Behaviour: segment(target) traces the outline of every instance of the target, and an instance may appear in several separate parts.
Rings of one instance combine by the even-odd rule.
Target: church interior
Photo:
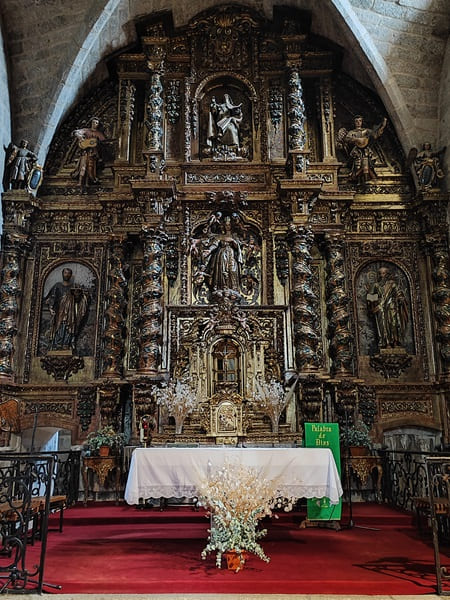
[[[3,48],[0,52],[0,134],[4,145],[0,274],[0,442],[5,455],[44,452],[78,453],[77,500],[123,498],[134,449],[247,448],[295,449],[307,446],[307,424],[338,424],[343,466],[354,437],[366,446],[364,462],[349,462],[358,501],[391,501],[413,511],[427,484],[391,483],[396,464],[412,456],[417,474],[427,455],[450,457],[450,286],[448,201],[450,116],[450,6],[441,0],[334,0],[277,2],[162,2],[5,0],[0,8]],[[112,437],[113,454],[106,472],[100,470],[97,454],[101,435]]]

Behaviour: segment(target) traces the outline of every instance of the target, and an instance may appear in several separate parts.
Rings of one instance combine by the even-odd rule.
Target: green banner
[[[305,446],[309,448],[330,448],[332,453],[340,476],[341,474],[340,446],[339,439],[339,425],[336,423],[304,423],[304,434]],[[314,498],[307,500],[307,518],[310,520],[328,521],[333,520],[340,520],[342,512],[342,497],[337,505],[331,504],[328,498]]]

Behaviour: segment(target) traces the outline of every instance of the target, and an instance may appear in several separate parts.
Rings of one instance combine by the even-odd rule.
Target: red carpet
[[[354,504],[353,517],[355,525],[377,527],[378,531],[355,527],[338,531],[322,528],[298,529],[301,516],[289,514],[267,523],[268,533],[261,543],[271,562],[265,563],[252,554],[243,571],[236,573],[215,567],[215,556],[210,555],[206,561],[200,559],[200,553],[205,545],[209,523],[203,512],[195,512],[191,507],[167,509],[161,513],[157,508],[141,510],[125,505],[91,505],[87,507],[77,506],[66,510],[63,534],[55,531],[56,519],[52,516],[44,578],[46,582],[62,585],[61,593],[242,593],[355,594],[427,594],[436,592],[433,550],[430,535],[420,535],[411,521],[411,515],[396,512],[383,505]],[[29,559],[38,551],[38,545],[30,548]],[[443,553],[442,562],[446,566],[450,561],[448,555]]]

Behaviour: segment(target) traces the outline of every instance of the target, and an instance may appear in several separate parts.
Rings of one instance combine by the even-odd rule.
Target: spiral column
[[[141,309],[139,351],[139,363],[138,372],[145,374],[157,374],[161,361],[162,323],[163,309],[162,305],[163,287],[162,281],[163,271],[163,263],[162,265],[164,247],[167,242],[167,235],[161,229],[144,228],[142,233],[143,251],[143,259]]]

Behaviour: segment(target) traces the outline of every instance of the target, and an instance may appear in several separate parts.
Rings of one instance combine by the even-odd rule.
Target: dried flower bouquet
[[[261,477],[256,469],[244,465],[227,462],[224,466],[209,477],[207,481],[202,482],[199,491],[199,504],[206,507],[211,517],[211,526],[207,545],[201,553],[204,560],[209,552],[216,552],[216,565],[220,569],[223,552],[234,551],[240,555],[241,565],[244,561],[244,551],[251,552],[266,562],[270,560],[265,553],[258,540],[266,535],[267,529],[257,530],[258,521],[267,516],[272,516],[273,508],[284,506],[285,511],[291,510],[294,499],[281,499],[275,481],[268,481]]]
[[[176,433],[181,433],[184,420],[198,406],[197,394],[185,378],[181,380],[171,380],[168,384],[164,384],[161,388],[154,387],[153,390],[157,404],[165,408],[169,416],[174,417],[176,429]]]
[[[277,434],[280,417],[283,411],[286,407],[290,399],[290,395],[286,393],[282,385],[273,378],[270,382],[264,382],[256,381],[256,392],[254,396],[254,403],[261,411],[269,416],[272,424],[272,431]]]

